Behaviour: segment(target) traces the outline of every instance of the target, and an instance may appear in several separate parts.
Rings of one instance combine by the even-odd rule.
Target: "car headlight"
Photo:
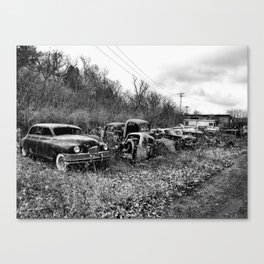
[[[75,146],[74,148],[74,152],[77,153],[81,152],[80,151],[80,147],[79,146]]]
[[[108,148],[107,144],[103,144],[103,148],[106,152],[108,149]]]

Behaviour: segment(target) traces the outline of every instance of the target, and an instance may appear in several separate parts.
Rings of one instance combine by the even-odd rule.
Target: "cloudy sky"
[[[60,50],[71,57],[74,60],[81,56],[87,57],[91,58],[91,63],[97,64],[101,69],[106,68],[109,72],[109,78],[120,81],[124,89],[133,91],[132,74],[142,79],[142,77],[150,83],[150,89],[172,98],[178,105],[180,100],[178,93],[184,92],[182,107],[189,106],[189,113],[197,110],[204,114],[211,113],[220,113],[224,114],[228,109],[247,109],[247,48],[236,46],[96,46],[37,46],[38,50],[46,51],[50,49]]]

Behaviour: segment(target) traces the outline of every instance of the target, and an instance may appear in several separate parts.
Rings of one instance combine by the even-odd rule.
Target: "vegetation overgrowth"
[[[53,164],[39,159],[23,158],[21,154],[17,154],[17,218],[24,218],[166,218],[168,210],[176,197],[186,195],[204,181],[225,168],[231,166],[235,157],[247,151],[246,142],[242,139],[236,147],[225,148],[213,147],[201,147],[194,150],[188,150],[156,157],[153,159],[133,164],[116,156],[112,156],[111,166],[107,171],[99,170],[94,172],[90,170],[82,171],[75,167],[66,173],[58,172]]]
[[[68,123],[80,126],[87,133],[91,129],[112,121],[126,121],[127,119],[136,117],[148,120],[153,126],[166,127],[175,125],[182,121],[182,116],[177,105],[170,99],[150,89],[149,84],[142,80],[130,77],[134,88],[134,92],[129,92],[117,81],[110,80],[107,69],[101,69],[88,58],[70,58],[62,52],[56,50],[45,52],[40,52],[33,46],[17,46],[17,127],[25,134],[30,126],[38,122],[49,122]]]

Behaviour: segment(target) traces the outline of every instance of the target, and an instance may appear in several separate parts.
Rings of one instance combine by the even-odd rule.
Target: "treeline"
[[[33,46],[17,46],[17,126],[24,132],[33,124],[39,122],[55,122],[75,124],[83,128],[86,132],[90,129],[100,125],[103,126],[107,123],[113,121],[125,121],[129,118],[140,118],[148,120],[155,127],[163,127],[172,126],[178,123],[182,120],[182,115],[174,102],[158,93],[149,89],[149,85],[142,80],[134,79],[131,80],[134,86],[134,92],[126,92],[118,81],[114,81],[108,78],[108,72],[104,69],[100,69],[97,64],[92,64],[90,59],[82,57],[79,63],[61,52],[56,50],[45,52],[40,52]]]

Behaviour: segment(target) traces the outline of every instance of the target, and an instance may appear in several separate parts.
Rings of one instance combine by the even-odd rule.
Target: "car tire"
[[[65,161],[64,155],[60,153],[60,155],[59,153],[56,157],[56,166],[59,171],[66,172],[67,170],[67,165]]]
[[[23,157],[27,157],[29,154],[24,148],[23,146],[21,149],[21,152]]]
[[[135,150],[135,144],[133,140],[129,139],[127,142],[127,147],[126,152],[133,155],[133,154]]]

